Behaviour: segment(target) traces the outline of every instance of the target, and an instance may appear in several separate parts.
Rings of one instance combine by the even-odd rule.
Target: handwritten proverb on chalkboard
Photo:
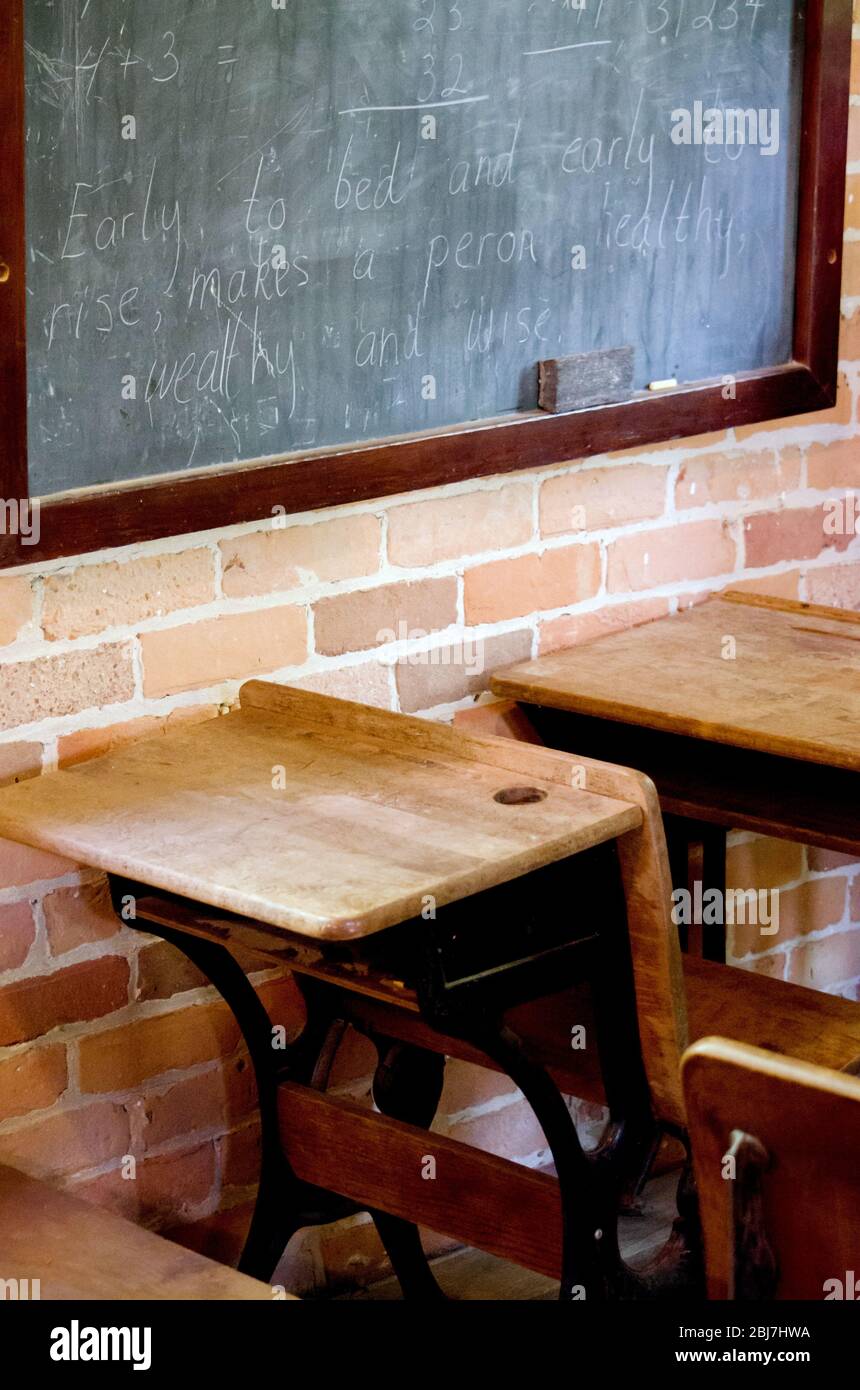
[[[29,440],[35,495],[442,427],[537,407],[539,361],[631,345],[636,390],[658,380],[696,381],[783,362],[791,356],[803,33],[800,6],[785,0],[224,0],[27,0],[26,33]]]

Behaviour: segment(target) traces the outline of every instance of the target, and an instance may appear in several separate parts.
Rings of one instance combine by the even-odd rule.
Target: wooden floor
[[[453,1300],[507,1300],[548,1301],[557,1299],[558,1285],[555,1281],[475,1250],[464,1250],[433,1261],[433,1271],[444,1293]],[[622,1217],[621,1232],[622,1253],[628,1262],[637,1263],[657,1251],[664,1241],[676,1213],[675,1202],[678,1173],[667,1173],[649,1183],[645,1191],[641,1212]],[[345,1300],[396,1301],[402,1299],[397,1279],[388,1278],[363,1290],[340,1296]]]

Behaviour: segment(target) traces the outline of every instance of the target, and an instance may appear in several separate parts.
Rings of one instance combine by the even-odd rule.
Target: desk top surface
[[[309,936],[336,940],[361,937],[420,914],[431,897],[439,907],[620,835],[642,823],[638,806],[574,788],[576,761],[500,738],[473,738],[447,727],[273,684],[251,681],[241,692],[241,712],[131,745],[75,768],[46,775],[0,792],[0,835],[145,884]]]
[[[733,592],[682,613],[508,668],[494,675],[491,686],[496,693],[526,703],[560,709],[860,772],[860,614]]]

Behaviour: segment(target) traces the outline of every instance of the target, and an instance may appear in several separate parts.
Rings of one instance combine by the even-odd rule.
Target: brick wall
[[[860,71],[852,100],[840,395],[833,411],[498,479],[290,519],[283,529],[257,523],[0,575],[0,783],[84,760],[125,739],[160,735],[182,720],[216,718],[227,711],[243,678],[265,675],[386,707],[445,719],[482,690],[491,668],[676,610],[732,583],[824,604],[860,609],[860,537],[825,532],[825,505],[860,488]],[[246,1217],[257,1161],[253,1081],[230,1017],[201,979],[167,946],[116,927],[100,877],[55,857],[0,842],[0,1159],[60,1180],[97,1202],[109,1203],[158,1228],[185,1224],[185,1238],[217,1254],[231,1252]],[[781,889],[781,928],[775,938],[737,928],[729,942],[733,960],[745,967],[857,998],[860,979],[860,866],[842,856],[738,834],[729,848],[730,886]],[[543,1161],[543,1141],[520,1097],[497,1075],[451,1064],[439,1124],[451,1134],[533,1164]],[[285,1274],[296,1288],[367,1278],[381,1269],[381,1254],[371,1228],[360,1220],[305,1237],[292,1251]],[[335,1084],[349,1094],[367,1097],[368,1048],[350,1038],[337,1064]],[[263,971],[260,985],[275,1020],[298,1029],[301,1009],[289,980]]]

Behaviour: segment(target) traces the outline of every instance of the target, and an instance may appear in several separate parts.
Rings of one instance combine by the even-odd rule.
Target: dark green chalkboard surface
[[[536,407],[539,360],[630,344],[635,350],[635,387],[670,378],[686,383],[781,363],[791,359],[804,6],[785,0],[360,0],[26,0],[27,282],[30,470],[34,495],[435,428]],[[741,145],[712,111],[757,113]]]

